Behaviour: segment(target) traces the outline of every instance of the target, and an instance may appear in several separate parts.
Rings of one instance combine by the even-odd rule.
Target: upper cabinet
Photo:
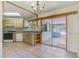
[[[17,18],[16,20],[15,18],[14,27],[17,28],[23,28],[23,18]]]
[[[4,28],[9,27],[14,27],[14,19],[12,18],[4,18],[3,23]]]
[[[23,18],[4,18],[3,22],[5,22],[3,24],[4,28],[10,27],[17,28],[23,28]]]

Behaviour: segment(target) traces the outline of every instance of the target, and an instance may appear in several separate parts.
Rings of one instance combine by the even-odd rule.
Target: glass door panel
[[[42,43],[45,44],[51,45],[51,35],[50,28],[50,24],[51,20],[43,20],[42,23]]]
[[[64,17],[60,17],[53,19],[53,23],[52,34],[52,45],[55,46],[63,48],[66,48],[66,17],[62,16]]]
[[[52,18],[54,19],[50,18],[52,19],[46,19],[42,20],[42,43],[47,44],[53,46],[59,47],[66,48],[66,16],[61,16],[63,17]]]

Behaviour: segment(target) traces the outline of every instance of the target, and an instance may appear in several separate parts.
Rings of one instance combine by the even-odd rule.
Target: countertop
[[[2,31],[4,32],[40,32],[40,29],[33,29],[29,28],[19,29],[11,28],[7,28]]]

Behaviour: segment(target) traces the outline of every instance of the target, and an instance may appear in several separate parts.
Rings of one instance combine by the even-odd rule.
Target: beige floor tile
[[[68,52],[66,50],[54,47],[52,47],[41,44],[35,46],[31,46],[27,44],[22,42],[17,42],[19,43],[4,43],[3,50],[3,57],[6,58],[4,57],[9,58],[75,58],[78,56],[76,54]]]

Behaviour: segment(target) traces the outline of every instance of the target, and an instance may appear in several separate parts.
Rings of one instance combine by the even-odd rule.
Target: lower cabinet
[[[28,36],[29,35],[28,43],[31,44],[32,44],[32,34],[29,32]]]
[[[39,40],[41,40],[40,35],[40,33],[39,32],[35,33],[37,32],[27,32],[22,35],[24,36],[23,39],[24,37],[23,41],[32,45],[40,44],[41,41]]]
[[[27,32],[22,35],[24,36],[23,39],[24,37],[23,41],[27,43],[32,44],[32,34],[29,32]]]

